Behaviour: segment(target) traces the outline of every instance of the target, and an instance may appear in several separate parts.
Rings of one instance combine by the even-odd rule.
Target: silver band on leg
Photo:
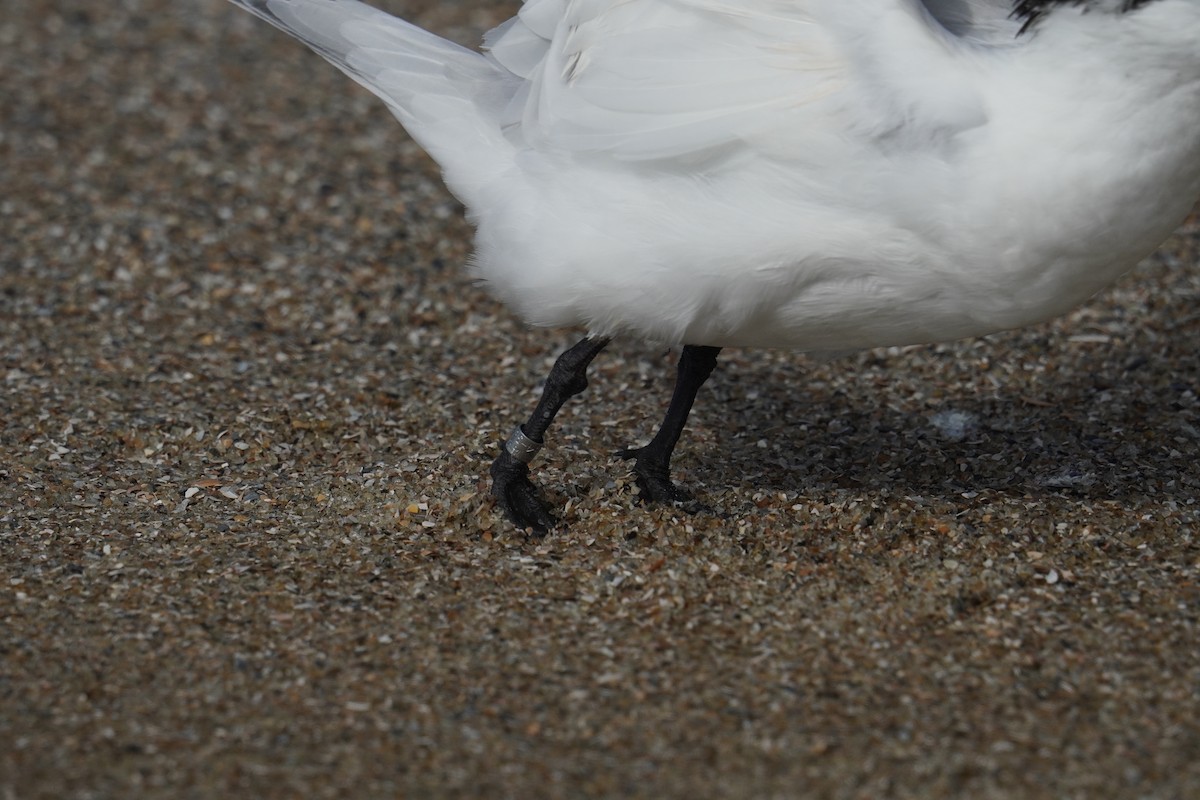
[[[525,434],[519,424],[505,444],[505,450],[516,460],[524,464],[529,464],[543,445]]]

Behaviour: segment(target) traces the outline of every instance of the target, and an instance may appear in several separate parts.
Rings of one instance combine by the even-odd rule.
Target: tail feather
[[[498,118],[515,89],[514,77],[481,55],[356,0],[229,0],[298,39],[383,100],[417,142],[441,165],[450,188],[465,201],[487,172],[496,170],[495,147],[507,147]]]

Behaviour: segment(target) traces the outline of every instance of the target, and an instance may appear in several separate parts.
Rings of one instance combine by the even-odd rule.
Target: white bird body
[[[559,356],[530,418],[515,429],[489,469],[496,503],[517,525],[545,533],[557,524],[532,482],[529,466],[562,404],[587,387],[587,366],[616,334],[682,344],[675,388],[661,427],[647,445],[625,451],[643,499],[694,506],[694,500],[670,480],[670,460],[696,397],[725,345],[834,351],[962,338],[1037,322],[1066,311],[1116,279],[1169,235],[1200,197],[1200,0],[526,0],[517,17],[489,34],[480,55],[352,0],[232,0],[303,40],[380,97],[437,162],[477,228],[475,271],[519,315],[537,325],[586,327],[590,335]]]
[[[233,0],[302,39],[385,100],[416,140],[437,160],[478,230],[474,270],[503,301],[534,325],[583,327],[600,336],[628,334],[674,343],[833,351],[961,338],[1037,322],[1066,311],[1119,277],[1166,238],[1200,198],[1200,0],[1150,0],[1132,12],[1115,0],[1057,5],[1026,34],[1003,0],[529,0],[516,17],[488,36],[486,54],[474,53],[353,0]]]

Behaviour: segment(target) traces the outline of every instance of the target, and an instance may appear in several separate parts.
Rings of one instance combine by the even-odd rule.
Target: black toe
[[[615,454],[622,459],[634,461],[632,468],[642,501],[649,502],[673,504],[679,505],[690,512],[706,510],[705,506],[696,501],[691,493],[677,486],[669,477],[668,471],[646,457],[646,447],[625,449]]]
[[[492,493],[498,505],[517,527],[531,529],[538,535],[545,535],[556,526],[556,521],[538,497],[536,488],[529,477],[529,467],[511,456],[506,450],[502,450],[491,466],[490,473],[493,480]]]

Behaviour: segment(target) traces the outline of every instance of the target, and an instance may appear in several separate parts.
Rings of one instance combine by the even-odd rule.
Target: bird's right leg
[[[690,494],[673,483],[669,475],[671,457],[685,425],[699,390],[713,372],[721,347],[687,345],[683,349],[678,363],[677,380],[667,413],[659,430],[650,443],[642,447],[623,450],[617,453],[618,457],[634,460],[634,473],[643,499],[655,502],[679,503],[694,508],[699,507]]]
[[[555,524],[555,520],[537,496],[536,488],[529,477],[529,463],[543,444],[545,434],[557,413],[569,398],[580,393],[587,387],[586,370],[596,355],[608,345],[610,338],[589,336],[562,353],[548,376],[540,399],[528,421],[517,427],[491,466],[490,473],[493,479],[492,494],[511,521],[519,527],[533,529],[535,533],[545,535]]]

